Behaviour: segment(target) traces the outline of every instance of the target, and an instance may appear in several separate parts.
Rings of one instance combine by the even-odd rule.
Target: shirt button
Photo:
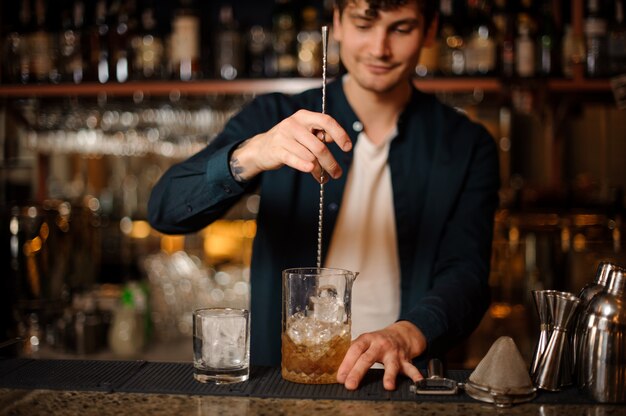
[[[339,206],[338,205],[337,203],[333,202],[332,202],[328,204],[328,210],[332,212],[337,211]]]
[[[187,205],[188,206],[186,208],[187,212],[191,213],[193,211],[193,207],[191,205]]]
[[[229,185],[223,185],[222,187],[224,191],[228,194],[232,193],[232,190]]]
[[[355,121],[352,126],[353,130],[357,132],[361,132],[363,129],[363,124],[359,121]]]

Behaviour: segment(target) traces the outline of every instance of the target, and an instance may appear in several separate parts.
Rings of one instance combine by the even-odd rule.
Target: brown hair
[[[400,6],[406,5],[412,0],[364,0],[368,3],[369,7],[366,12],[370,16],[375,17],[379,10],[392,10]],[[415,0],[418,9],[424,17],[425,25],[424,30],[427,30],[430,26],[438,10],[439,0]],[[355,2],[357,0],[335,0],[335,5],[340,12],[343,12],[348,3]]]

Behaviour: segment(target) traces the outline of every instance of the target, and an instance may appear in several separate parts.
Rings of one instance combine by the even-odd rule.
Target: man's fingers
[[[420,372],[411,362],[407,361],[403,361],[401,364],[403,373],[414,382],[416,382],[424,378]]]
[[[351,140],[346,132],[331,116],[305,110],[300,110],[294,114],[294,115],[299,122],[308,127],[310,131],[325,131],[325,142],[334,141],[343,151],[347,151],[351,150],[352,146]]]
[[[312,152],[318,160],[322,168],[334,178],[338,178],[342,174],[342,170],[325,143],[321,141],[312,133],[297,136],[297,141]]]
[[[398,361],[396,356],[392,356],[389,361],[385,361],[383,362],[385,369],[383,379],[383,385],[386,390],[395,390],[396,386],[396,381],[399,374],[402,373],[415,382],[422,379],[423,377],[417,368],[409,361]]]
[[[361,340],[357,338],[352,344],[348,350],[338,370],[337,379],[339,383],[344,384],[348,375],[361,355],[366,351],[369,345]]]
[[[365,375],[374,363],[379,362],[384,365],[383,385],[386,390],[394,390],[397,384],[396,380],[399,374],[404,374],[414,382],[423,378],[420,372],[411,362],[406,346],[396,338],[392,336],[395,332],[388,330],[383,330],[359,336],[352,344],[339,368],[337,378],[338,382],[343,384],[349,390],[356,389]]]
[[[347,389],[352,390],[356,389],[363,378],[372,365],[376,362],[379,352],[375,345],[371,343],[371,339],[366,336],[362,336],[353,342],[344,359],[338,371],[338,381],[343,384]]]
[[[341,176],[342,170],[325,143],[319,139],[314,133],[296,120],[291,120],[283,126],[282,126],[278,133],[284,146],[289,149],[292,153],[300,154],[294,147],[297,143],[307,149],[318,161],[321,166],[331,177],[336,179]]]
[[[326,134],[324,131],[320,130],[316,130],[312,132],[319,140],[325,143],[326,142],[327,142],[326,138]],[[332,140],[331,138],[329,141]]]
[[[385,368],[383,378],[383,385],[386,390],[395,390],[396,380],[398,374],[400,369],[399,365],[395,357],[391,357],[391,359],[387,362],[383,362]]]
[[[316,165],[316,166],[311,174],[317,182],[325,184],[325,183],[329,182],[330,178],[330,175],[324,171],[324,174],[322,178],[322,174],[323,170],[318,166],[320,165]]]
[[[334,141],[347,152],[351,147],[351,142],[347,134],[332,117],[327,115],[305,110],[300,110],[293,115],[284,120],[265,133],[257,135],[249,142],[254,144],[254,151],[246,153],[249,168],[253,170],[262,171],[277,169],[284,165],[286,165],[303,172],[310,172],[319,182],[322,169],[329,174],[324,177],[339,178],[343,171],[328,148],[326,144]]]
[[[283,157],[284,164],[302,172],[312,172],[317,168],[315,163],[302,158],[295,154],[288,151],[289,150],[284,150]]]
[[[351,370],[345,380],[344,385],[348,390],[353,390],[357,389],[361,381],[364,377],[370,368],[376,361],[372,357],[372,355],[366,352],[360,356]]]
[[[341,146],[351,148],[351,143],[347,134],[331,116],[304,110],[300,110],[292,116],[282,122],[272,130],[273,141],[276,146],[283,147],[296,156],[303,160],[295,161],[290,157],[282,154],[277,162],[285,164],[302,171],[309,172],[320,182],[321,171],[315,172],[311,165],[303,161],[311,161],[310,156],[304,152],[309,152],[325,172],[332,178],[340,178],[342,170],[329,149],[326,143],[334,141]],[[268,148],[267,158],[276,159],[275,149]],[[280,167],[275,163],[270,163],[271,167]]]
[[[319,163],[315,155],[308,149],[302,145],[298,142],[294,141],[287,141],[284,145],[285,154],[289,153],[301,159],[311,165],[313,167],[309,170],[305,170],[308,172],[312,172],[318,169]]]

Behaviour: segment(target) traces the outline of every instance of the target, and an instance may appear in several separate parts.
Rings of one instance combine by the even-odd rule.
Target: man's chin
[[[389,81],[391,80],[366,80],[359,83],[362,88],[368,91],[380,94],[384,94],[389,93],[393,91],[397,88],[401,81],[399,80]]]
[[[401,73],[394,72],[396,73],[390,73],[383,75],[366,72],[362,72],[358,75],[352,74],[352,76],[360,87],[368,91],[383,94],[392,92],[400,86],[408,82],[408,75],[405,76]]]

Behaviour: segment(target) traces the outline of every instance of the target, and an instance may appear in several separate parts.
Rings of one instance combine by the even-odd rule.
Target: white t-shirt
[[[364,132],[360,133],[354,149],[354,158],[348,175],[342,203],[325,262],[326,266],[346,269],[351,271],[360,272],[353,285],[352,298],[352,339],[363,333],[384,328],[398,319],[400,308],[400,271],[397,246],[396,228],[390,170],[387,163],[390,143],[397,134],[395,129],[388,139],[378,146],[374,145]]]

